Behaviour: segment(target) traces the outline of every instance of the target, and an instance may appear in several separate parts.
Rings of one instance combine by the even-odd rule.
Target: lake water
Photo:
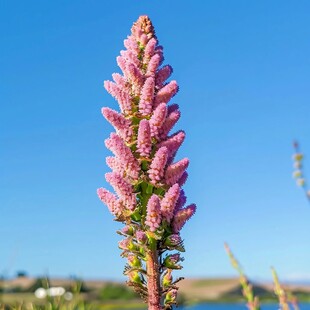
[[[203,304],[190,307],[179,307],[175,309],[179,310],[247,310],[247,308],[245,304],[213,304],[209,303],[207,304]],[[262,310],[278,310],[279,308],[280,307],[276,304],[263,304],[261,307]],[[310,310],[310,304],[306,304],[305,303],[298,305],[300,306],[300,310]]]

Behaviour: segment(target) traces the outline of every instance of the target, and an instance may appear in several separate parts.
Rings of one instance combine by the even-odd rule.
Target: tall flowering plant
[[[119,247],[122,251],[121,255],[127,259],[124,273],[129,277],[127,284],[135,289],[148,302],[148,310],[171,309],[176,302],[178,288],[176,284],[181,278],[173,279],[172,274],[173,270],[182,268],[181,263],[183,259],[179,252],[185,252],[180,232],[186,222],[195,212],[196,208],[194,204],[186,205],[186,197],[182,188],[188,176],[186,170],[189,164],[187,157],[175,162],[175,156],[185,137],[184,130],[171,134],[171,130],[180,118],[179,106],[168,102],[178,92],[178,86],[175,80],[167,81],[172,73],[171,65],[163,65],[163,47],[159,45],[152,23],[147,16],[141,16],[132,26],[131,33],[124,42],[125,48],[116,59],[123,74],[113,73],[113,81],[105,81],[104,85],[106,89],[119,103],[120,113],[107,107],[102,109],[103,116],[111,123],[115,130],[105,142],[106,147],[115,155],[107,158],[106,163],[113,170],[105,175],[106,179],[114,188],[115,194],[103,188],[98,188],[98,196],[117,220],[126,224],[118,233],[125,238],[119,242]]]

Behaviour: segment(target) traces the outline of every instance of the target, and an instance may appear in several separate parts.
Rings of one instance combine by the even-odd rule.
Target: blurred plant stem
[[[260,310],[259,297],[254,295],[252,286],[249,282],[236,258],[234,256],[230,248],[226,242],[224,245],[227,253],[230,259],[231,264],[235,270],[237,270],[239,274],[239,281],[242,287],[242,292],[247,301],[247,305],[249,309],[250,310]]]

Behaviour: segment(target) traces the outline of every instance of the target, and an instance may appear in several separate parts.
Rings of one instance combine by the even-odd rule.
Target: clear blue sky
[[[109,153],[103,143],[112,129],[100,114],[101,106],[116,107],[116,103],[102,88],[103,81],[111,78],[112,73],[118,70],[115,59],[123,47],[123,40],[129,33],[132,23],[142,14],[148,14],[154,23],[160,43],[164,45],[166,62],[174,67],[174,78],[180,83],[180,91],[174,99],[181,106],[182,116],[178,126],[187,132],[187,138],[178,156],[190,157],[189,179],[185,187],[189,202],[197,202],[198,213],[183,231],[186,246],[185,267],[178,275],[193,276],[235,276],[223,249],[223,242],[228,241],[250,277],[257,279],[271,279],[269,266],[275,265],[282,279],[304,278],[310,279],[310,251],[309,246],[310,228],[310,208],[301,190],[296,187],[292,178],[292,140],[298,137],[305,153],[310,154],[310,25],[309,20],[310,2],[305,0],[295,1],[276,0],[248,1],[244,0],[192,1],[127,1],[76,0],[30,1],[0,0],[0,211],[0,271],[13,275],[16,270],[25,270],[32,275],[49,274],[55,276],[74,274],[89,278],[105,278],[122,279],[124,260],[120,258],[115,231],[119,226],[96,196],[96,188],[107,185],[103,176],[108,170],[104,159]]]

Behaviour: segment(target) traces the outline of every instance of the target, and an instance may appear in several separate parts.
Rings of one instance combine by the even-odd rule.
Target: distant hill
[[[179,283],[180,287],[180,294],[182,298],[189,302],[195,302],[206,301],[219,302],[228,301],[232,302],[237,301],[243,301],[242,290],[238,278],[190,278],[184,280]],[[28,292],[32,292],[39,284],[38,279],[25,277],[18,277],[20,278],[13,279],[3,282],[0,281],[0,288],[6,292]],[[254,292],[259,296],[262,301],[266,300],[275,299],[273,291],[273,285],[270,283],[260,283],[253,285]],[[85,296],[95,294],[112,281],[96,280],[83,280]],[[283,286],[289,291],[291,291],[300,298],[305,301],[310,300],[310,285],[287,284]],[[71,286],[74,281],[69,279],[53,278],[49,280],[49,286],[61,286],[67,288]],[[122,282],[113,282],[116,283],[122,284]]]

